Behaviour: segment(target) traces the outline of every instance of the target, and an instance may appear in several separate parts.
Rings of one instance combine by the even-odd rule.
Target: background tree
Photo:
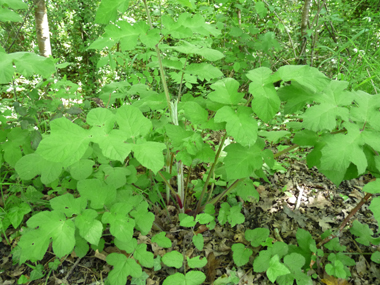
[[[47,11],[46,7],[45,0],[33,0],[33,4],[35,5],[35,11],[36,29],[37,39],[40,55],[45,56],[43,57],[48,57],[52,55],[50,40],[50,33],[49,28]]]

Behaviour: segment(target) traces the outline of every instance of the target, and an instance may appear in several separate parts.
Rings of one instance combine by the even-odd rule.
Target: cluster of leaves
[[[16,196],[6,201],[5,214],[1,216],[1,229],[3,233],[11,224],[15,229],[20,226],[25,216],[40,205],[43,189],[48,188],[55,198],[44,204],[45,209],[31,215],[13,256],[19,263],[34,262],[42,260],[51,242],[54,253],[60,258],[74,251],[80,257],[85,256],[90,248],[101,251],[105,242],[102,234],[109,230],[116,246],[131,255],[113,253],[107,256],[107,262],[114,267],[108,277],[109,284],[124,284],[130,275],[136,283],[147,278],[141,267],[160,269],[162,263],[169,267],[182,268],[184,260],[182,254],[174,250],[155,258],[145,244],[137,244],[134,233],[149,234],[156,217],[149,210],[145,194],[154,202],[161,200],[155,191],[165,188],[164,182],[182,170],[174,165],[172,173],[168,169],[168,156],[182,163],[189,168],[210,163],[209,175],[214,174],[220,183],[229,186],[217,199],[206,199],[203,212],[194,217],[180,213],[180,226],[193,228],[197,222],[212,229],[217,222],[222,225],[228,223],[233,227],[244,222],[241,204],[232,198],[221,204],[217,215],[214,204],[226,194],[237,195],[249,202],[251,197],[259,197],[250,177],[267,179],[267,175],[276,168],[274,154],[264,146],[266,141],[274,140],[289,133],[274,134],[270,131],[259,131],[261,123],[269,123],[277,113],[298,114],[302,120],[288,123],[287,127],[295,133],[292,142],[302,147],[313,147],[312,151],[307,157],[308,166],[315,166],[337,185],[345,179],[357,177],[368,172],[375,176],[380,175],[379,145],[380,97],[360,91],[347,91],[348,82],[330,80],[317,69],[306,66],[284,66],[274,72],[268,67],[251,68],[248,64],[240,68],[247,58],[243,57],[231,68],[235,71],[245,70],[235,77],[224,76],[232,69],[222,67],[232,62],[237,52],[234,39],[230,43],[230,52],[213,47],[214,41],[222,40],[220,26],[207,23],[201,14],[182,13],[175,21],[170,15],[161,16],[159,25],[150,25],[150,16],[147,10],[148,23],[141,21],[133,23],[118,18],[118,12],[124,13],[128,6],[126,1],[109,1],[103,0],[95,18],[97,23],[106,25],[102,36],[91,44],[90,49],[102,50],[107,55],[100,60],[100,65],[115,68],[115,62],[134,62],[135,50],[144,51],[139,59],[146,70],[140,75],[105,85],[97,95],[107,106],[117,106],[123,102],[119,108],[90,108],[83,103],[82,109],[91,109],[78,120],[69,120],[70,112],[63,113],[49,124],[49,133],[42,135],[33,128],[33,109],[16,104],[15,109],[19,117],[13,126],[7,123],[10,111],[1,111],[0,160],[4,159],[13,175],[22,180],[22,186],[14,188],[14,193],[22,192],[21,199]],[[271,243],[268,229],[246,230],[245,236],[252,247],[265,246],[253,263],[254,272],[265,272],[272,282],[310,284],[311,280],[306,271],[312,259],[323,256],[323,251],[317,248],[309,233],[301,229],[297,232],[298,247],[281,242]],[[0,83],[12,81],[15,71],[27,77],[35,73],[47,78],[59,67],[50,59],[45,59],[30,53],[6,53],[3,48],[0,52],[1,63]],[[186,274],[178,273],[166,278],[163,284],[202,284],[206,277],[199,269],[208,262],[198,256],[185,261],[191,269]],[[353,261],[341,253],[344,249],[333,239],[325,248],[338,253],[331,253],[326,270],[329,274],[344,278],[350,275],[347,266],[353,265]],[[253,251],[242,243],[232,245],[234,263],[239,267],[247,264]],[[74,98],[76,85],[65,79],[54,83],[53,89],[60,89],[51,96]],[[366,245],[380,243],[366,226],[354,224],[352,234],[359,236],[358,241]],[[267,33],[258,38],[263,47],[254,40],[250,48],[270,53],[269,45],[276,49],[274,34]],[[161,92],[161,83],[167,90],[163,68],[168,70],[173,89],[178,85],[178,98],[174,103],[167,92]],[[213,146],[204,133],[224,132],[232,141]],[[244,34],[244,28],[230,27],[229,33],[240,36],[239,45],[247,44],[249,33],[259,34],[255,29]],[[163,248],[171,248],[171,243],[163,231],[151,239]],[[191,90],[200,80],[207,83],[200,96],[182,91],[182,85]],[[379,198],[374,198],[370,207],[376,219],[380,222]],[[203,250],[203,235],[197,232],[191,240],[198,250]],[[254,9],[261,18],[266,17],[266,9],[263,2],[257,2]],[[363,191],[374,194],[379,193],[378,182],[371,182]],[[207,189],[209,180],[190,181],[199,188]],[[280,81],[292,83],[276,89],[273,84]],[[195,5],[190,1],[177,1],[191,8]],[[121,49],[119,53],[111,52],[115,44]],[[31,100],[39,101],[37,88]],[[372,260],[379,262],[379,256],[374,254]],[[245,83],[250,95],[243,93]],[[36,275],[42,268],[35,268]]]

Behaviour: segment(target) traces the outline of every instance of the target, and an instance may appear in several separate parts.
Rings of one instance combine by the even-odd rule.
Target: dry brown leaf
[[[331,206],[331,201],[327,200],[321,192],[319,192],[316,198],[310,197],[309,200],[310,203],[306,206],[309,207],[314,207],[320,209],[321,209],[327,206]]]
[[[216,270],[218,265],[218,261],[215,257],[214,253],[213,252],[209,252],[211,253],[207,256],[207,262],[208,260],[206,267],[206,275],[207,281],[212,283],[215,281],[216,275]]]

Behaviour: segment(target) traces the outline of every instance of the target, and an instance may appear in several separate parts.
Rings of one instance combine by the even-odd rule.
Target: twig
[[[67,282],[68,282],[68,279],[76,267],[79,263],[82,258],[78,258],[74,264],[71,268],[66,275],[63,280]]]
[[[368,200],[372,195],[371,193],[367,193],[365,196],[358,204],[350,213],[344,220],[341,224],[336,234],[332,234],[320,242],[317,247],[320,247],[329,241],[336,237],[338,237],[340,236],[343,229],[351,218],[352,218],[363,205],[363,204],[367,202]]]

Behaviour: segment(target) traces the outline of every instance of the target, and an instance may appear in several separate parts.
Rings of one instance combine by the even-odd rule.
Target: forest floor
[[[203,256],[209,261],[203,270],[207,277],[205,284],[213,284],[216,279],[221,278],[221,284],[233,284],[226,281],[228,276],[235,272],[240,284],[272,284],[264,273],[253,273],[252,262],[262,248],[253,248],[254,253],[247,265],[237,268],[233,261],[231,247],[236,242],[251,244],[244,239],[245,230],[260,227],[268,228],[274,241],[282,240],[288,244],[297,244],[296,235],[298,227],[309,231],[317,243],[321,241],[321,234],[328,229],[336,231],[345,218],[364,196],[361,189],[371,178],[365,176],[361,178],[343,182],[338,188],[315,169],[310,169],[298,158],[282,160],[288,166],[286,171],[276,173],[270,177],[270,183],[263,182],[257,189],[260,195],[260,201],[252,203],[243,202],[244,223],[231,228],[227,222],[223,227],[218,225],[211,231],[206,229],[203,233],[204,239],[204,249],[198,252],[191,241],[193,233],[191,229],[180,227],[177,219],[178,213],[174,206],[168,206],[171,218],[167,217],[166,210],[153,209],[156,216],[156,223],[165,231],[172,242],[172,248],[164,249],[151,242],[151,237],[159,232],[153,230],[146,236],[135,236],[139,243],[146,243],[150,251],[157,255],[163,256],[167,251],[176,250],[188,257]],[[356,242],[354,237],[349,231],[349,227],[355,219],[367,225],[376,233],[379,228],[367,204],[363,205],[356,215],[351,219],[340,238],[340,244],[347,247],[345,252],[356,261],[356,265],[350,267],[351,277],[347,280],[340,280],[327,275],[322,266],[327,263],[326,259],[319,260],[318,267],[313,272],[318,275],[313,284],[343,285],[350,284],[380,284],[380,265],[370,261],[370,254],[378,249],[364,246]],[[73,254],[62,259],[58,270],[52,271],[49,277],[45,276],[27,284],[104,284],[108,273],[112,268],[105,261],[107,255],[113,252],[121,252],[108,240],[103,252],[89,251],[86,257],[78,258]],[[29,276],[32,269],[25,265],[12,265],[11,249],[18,243],[16,238],[10,247],[3,238],[0,244],[0,284],[5,285],[16,284],[22,274]],[[176,269],[162,265],[160,270],[144,269],[148,277],[145,283],[131,283],[130,278],[127,284],[136,284],[159,285],[168,276],[178,271],[183,272],[185,268]],[[54,260],[55,256],[50,248],[41,263],[48,273],[48,263]],[[9,229],[6,235],[12,234]],[[298,202],[300,207],[295,209]]]

